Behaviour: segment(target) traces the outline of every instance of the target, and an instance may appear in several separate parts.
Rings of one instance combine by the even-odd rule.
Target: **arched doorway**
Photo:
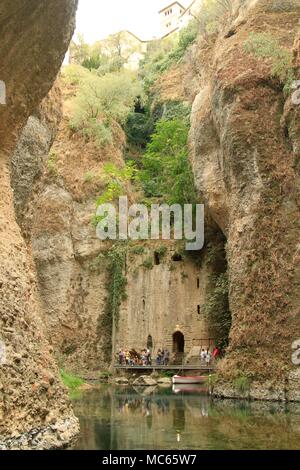
[[[147,339],[147,348],[151,350],[153,349],[153,339],[151,335],[149,335]]]
[[[185,344],[184,335],[179,331],[178,331],[173,334],[173,352],[176,353],[184,353],[184,348]]]

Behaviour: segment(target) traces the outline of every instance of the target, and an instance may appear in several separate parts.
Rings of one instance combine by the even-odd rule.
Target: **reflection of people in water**
[[[185,405],[183,400],[177,400],[179,401],[175,401],[174,405],[173,414],[173,427],[177,434],[178,433],[182,433],[185,429]]]
[[[169,407],[170,405],[168,400],[159,398],[155,400],[157,401],[156,402],[157,410],[158,414],[166,415],[169,414]]]

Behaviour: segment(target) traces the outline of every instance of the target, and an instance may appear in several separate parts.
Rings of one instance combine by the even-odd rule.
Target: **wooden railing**
[[[195,346],[199,346],[202,350],[204,347],[204,349],[208,348],[211,349],[216,343],[216,339],[214,338],[193,338],[192,341],[192,345]]]

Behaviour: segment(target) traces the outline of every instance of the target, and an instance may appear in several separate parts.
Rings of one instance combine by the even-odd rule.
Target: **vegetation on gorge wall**
[[[189,203],[194,204],[199,201],[195,188],[193,175],[189,159],[188,138],[190,126],[191,103],[180,98],[173,100],[162,100],[156,86],[157,81],[162,79],[171,67],[178,66],[183,61],[187,50],[196,42],[199,31],[199,21],[195,18],[178,35],[151,43],[137,73],[125,71],[123,67],[103,73],[102,56],[97,57],[97,45],[87,47],[83,42],[76,49],[82,65],[72,65],[64,71],[64,80],[78,89],[73,104],[70,125],[72,131],[82,133],[86,139],[91,139],[100,147],[113,137],[110,128],[115,120],[121,125],[126,135],[126,147],[124,152],[125,164],[120,167],[114,164],[105,164],[96,180],[101,180],[101,191],[95,206],[110,202],[116,203],[119,196],[127,194],[129,187],[133,188],[135,202],[142,202],[148,205],[152,203],[184,204]],[[111,361],[111,336],[113,328],[118,323],[119,309],[122,301],[126,296],[126,286],[125,259],[128,248],[124,243],[116,242],[108,251],[106,256],[108,263],[107,297],[104,316],[99,320],[99,333],[106,338],[102,341],[107,362]],[[227,317],[222,314],[228,310],[228,286],[225,272],[211,278],[212,295],[208,298],[206,307],[207,317],[215,330],[220,319],[219,331],[224,327]],[[228,340],[228,323],[227,328],[223,335],[217,331],[221,346],[226,345]],[[146,257],[141,264],[147,269],[153,269],[153,257]],[[95,176],[87,171],[85,177],[87,181],[95,181]],[[103,220],[96,215],[92,221],[96,225]],[[215,316],[215,309],[220,307],[220,317]],[[199,262],[196,255],[195,262]],[[90,57],[87,61],[87,53]]]

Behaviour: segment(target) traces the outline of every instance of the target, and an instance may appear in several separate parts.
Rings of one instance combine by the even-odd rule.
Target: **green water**
[[[138,389],[104,386],[102,387],[73,397],[74,408],[81,425],[81,432],[75,448],[82,450],[159,450],[196,449],[200,450],[237,449],[300,449],[300,405],[292,404],[288,405],[272,403],[252,403],[227,400],[212,400],[197,388],[187,391],[155,388]]]

